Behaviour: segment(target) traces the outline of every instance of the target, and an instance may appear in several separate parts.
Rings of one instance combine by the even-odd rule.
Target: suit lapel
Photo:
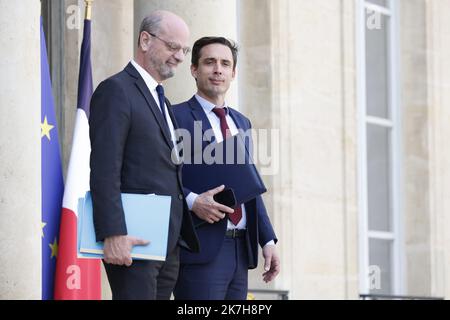
[[[233,109],[229,108],[228,107],[230,117],[231,117],[236,125],[237,128],[240,129],[244,130],[244,131],[248,129],[247,126],[243,120]]]
[[[135,85],[136,85],[138,89],[144,97],[147,103],[149,108],[153,114],[157,121],[159,125],[167,144],[172,149],[173,145],[170,134],[168,125],[164,119],[162,113],[149,90],[143,79],[138,72],[130,62],[125,69],[130,75],[136,79]],[[172,120],[174,118],[171,116]]]
[[[175,130],[179,128],[178,125],[178,124],[172,110],[172,106],[169,100],[166,97],[165,101],[167,108],[167,110],[171,119]]]
[[[194,95],[188,102],[191,108],[191,112],[193,117],[195,121],[194,125],[200,128],[200,124],[201,124],[202,136],[203,138],[205,136],[205,132],[209,130],[213,131],[212,130],[212,127],[206,114],[204,110],[201,106],[197,99],[196,99]],[[212,142],[212,140],[210,141],[203,141],[203,147]],[[215,139],[214,135],[212,139]]]
[[[229,114],[235,123],[238,130],[241,130],[245,132],[251,128],[249,126],[243,117],[233,109],[229,108]],[[249,139],[244,139],[242,135],[240,135],[241,140],[245,147],[248,154],[252,159],[252,154],[253,146],[249,146],[251,145],[249,144],[254,142],[247,140]]]
[[[165,102],[167,107],[167,110],[171,119],[174,129],[175,139],[176,143],[178,143],[180,142],[180,138],[178,132],[177,134],[177,129],[179,129],[179,127],[175,117],[172,110],[172,106],[167,98],[166,98]]]

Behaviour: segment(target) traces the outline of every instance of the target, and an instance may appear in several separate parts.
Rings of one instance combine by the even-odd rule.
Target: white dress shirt
[[[157,91],[156,92],[156,87],[157,87],[159,83],[144,69],[136,62],[132,59],[131,63],[136,69],[144,80],[157,105],[160,110],[161,114],[162,113]],[[165,104],[166,108],[165,109],[165,117],[167,121],[171,136],[171,140],[172,140],[174,146],[176,146],[176,141],[175,132],[171,117],[169,116],[167,105]]]

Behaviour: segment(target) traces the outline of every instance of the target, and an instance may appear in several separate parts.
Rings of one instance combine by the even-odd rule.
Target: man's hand
[[[264,265],[265,273],[263,273],[263,280],[267,283],[271,281],[279,274],[280,270],[280,260],[278,255],[276,251],[275,245],[266,245],[263,249]]]
[[[127,236],[113,236],[105,239],[104,242],[104,259],[106,263],[120,266],[124,265],[128,267],[132,265],[131,251],[134,246],[143,246],[147,245],[151,242],[149,241]]]
[[[213,196],[218,193],[224,190],[225,186],[224,185],[208,191],[199,195],[194,202],[192,207],[192,211],[201,219],[211,224],[219,221],[225,218],[225,213],[232,213],[235,211],[231,208],[223,205],[215,201],[214,200]]]

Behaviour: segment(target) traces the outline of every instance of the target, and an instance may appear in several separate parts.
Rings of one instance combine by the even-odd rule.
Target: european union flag
[[[58,134],[51,84],[50,75],[42,18],[40,26],[41,30],[41,133],[41,160],[42,206],[42,219],[41,223],[42,233],[42,300],[48,300],[53,299],[54,278],[56,262],[56,258],[58,253],[58,235],[64,185],[62,172]]]

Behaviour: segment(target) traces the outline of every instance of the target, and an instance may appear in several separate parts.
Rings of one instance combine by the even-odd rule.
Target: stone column
[[[40,124],[41,120],[40,54],[40,1],[16,1],[0,0],[0,7],[0,69],[2,74],[0,81],[0,239],[0,299],[41,299],[41,173]]]
[[[132,58],[134,45],[133,36],[133,0],[94,0],[92,13],[91,56],[94,90],[101,81],[122,70]],[[79,15],[79,21],[78,28],[65,28],[65,35],[64,62],[65,78],[64,88],[65,92],[64,111],[64,145],[70,146],[72,141],[74,124],[76,111],[79,67],[79,56],[83,32],[83,23],[85,6],[83,0],[65,0],[67,20],[73,14]],[[70,155],[71,148],[64,148],[64,173],[66,171]],[[78,6],[79,10],[74,12],[69,9],[74,6]]]
[[[429,225],[430,261],[429,267],[431,272],[431,277],[426,280],[430,281],[430,295],[437,297],[444,297],[449,300],[450,294],[450,280],[448,276],[450,269],[450,256],[448,252],[450,245],[450,152],[448,145],[448,139],[450,135],[449,121],[450,117],[450,1],[436,1],[426,0],[426,38],[427,46],[426,50],[427,64],[427,95],[429,123],[428,132],[428,143],[429,161],[428,165],[430,177],[429,182],[429,205],[430,221]],[[409,277],[420,277],[421,273],[417,272]]]
[[[214,0],[210,1],[198,0],[187,1],[167,0],[157,0],[153,1],[143,0],[135,0],[134,18],[135,26],[135,44],[137,41],[139,27],[144,17],[155,10],[168,10],[173,12],[183,18],[190,28],[191,34],[191,45],[199,38],[205,36],[223,36],[234,40],[238,40],[237,30],[238,24],[237,20],[236,1],[224,0]],[[167,81],[166,89],[167,95],[171,102],[175,104],[190,99],[196,91],[195,82],[190,73],[191,55],[189,54],[184,61],[178,68],[175,77]],[[238,99],[238,80],[239,76],[236,77],[227,95],[227,102],[232,106],[239,108]]]
[[[290,299],[342,299],[358,297],[358,238],[356,181],[357,119],[355,71],[355,40],[354,36],[355,16],[354,2],[334,0],[324,2],[300,1],[247,1],[240,1],[240,31],[244,62],[240,82],[241,101],[244,101],[244,113],[250,115],[255,128],[279,129],[278,143],[272,143],[272,156],[278,156],[279,165],[276,170],[264,178],[269,190],[264,196],[280,241],[278,248],[281,256],[282,272],[270,288],[290,290]],[[252,285],[267,288],[261,279],[261,266],[252,276]]]
[[[254,155],[268,192],[262,196],[280,242],[277,247],[278,252],[281,256],[283,272],[275,282],[267,286],[262,280],[263,266],[263,258],[260,254],[258,268],[249,272],[249,289],[290,289],[290,282],[292,270],[291,257],[289,253],[290,246],[285,243],[292,236],[288,227],[292,221],[290,214],[280,215],[281,208],[275,205],[277,195],[284,194],[285,211],[290,213],[291,197],[291,183],[285,179],[283,183],[283,189],[274,190],[282,185],[276,185],[280,178],[280,164],[282,160],[285,169],[290,170],[290,158],[286,157],[280,160],[282,146],[277,140],[275,144],[270,144],[271,132],[272,128],[280,134],[280,111],[274,99],[279,96],[274,93],[278,85],[278,61],[272,61],[273,46],[277,46],[277,41],[283,41],[287,38],[277,38],[272,36],[273,23],[272,15],[276,13],[279,7],[272,4],[270,0],[247,0],[239,2],[239,34],[241,49],[239,59],[240,86],[239,93],[242,112],[251,119],[254,130],[267,130],[268,138],[265,142],[256,134],[257,147]],[[267,161],[267,167],[261,165],[258,153],[263,145],[272,151],[266,154],[272,161]],[[262,298],[255,295],[256,300]]]
[[[448,146],[450,110],[450,58],[450,30],[449,18],[450,10],[449,1],[410,1],[404,0],[400,2],[402,19],[401,52],[402,87],[403,147],[405,238],[405,278],[407,282],[407,294],[448,298],[450,294],[447,274],[450,270],[450,260],[447,252],[450,245],[449,227],[450,189],[450,154]]]
[[[403,186],[404,194],[403,207],[405,238],[405,277],[407,292],[404,294],[423,296],[431,295],[430,242],[430,159],[428,129],[430,125],[429,110],[427,103],[428,89],[426,84],[427,74],[427,11],[425,1],[409,1],[405,0],[399,2],[401,17],[400,37],[402,81],[401,95],[402,99],[403,151]]]

